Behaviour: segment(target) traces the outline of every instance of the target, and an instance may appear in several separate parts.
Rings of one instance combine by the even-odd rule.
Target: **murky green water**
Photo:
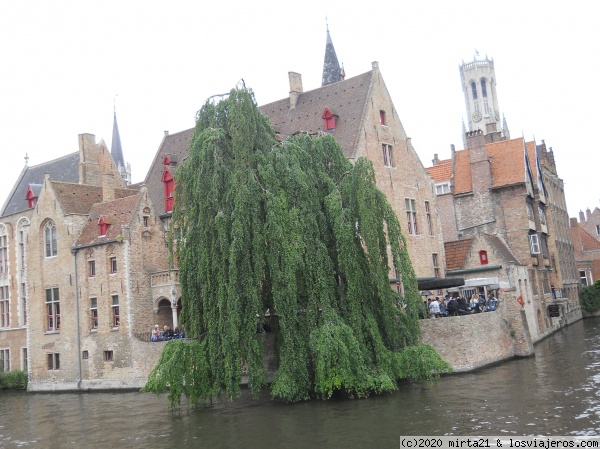
[[[472,373],[446,377],[434,386],[404,385],[394,393],[362,400],[315,401],[290,405],[272,400],[266,395],[258,400],[246,398],[208,408],[173,413],[168,410],[166,399],[138,393],[33,394],[21,393],[0,393],[0,447],[79,448],[291,448],[398,448],[399,435],[600,435],[600,319],[578,322],[538,344],[535,357],[514,360]]]

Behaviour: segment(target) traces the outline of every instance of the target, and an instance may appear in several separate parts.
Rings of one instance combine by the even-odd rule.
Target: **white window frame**
[[[97,331],[98,327],[98,312],[97,297],[91,297],[90,300],[90,316],[91,330],[92,332]]]
[[[118,270],[117,258],[115,257],[111,257],[109,258],[110,274],[116,274]]]
[[[120,324],[119,296],[115,294],[111,296],[112,301],[111,308],[111,312],[112,328],[115,329],[119,328]]]
[[[10,349],[6,348],[2,348],[1,350],[0,348],[0,371],[7,372],[11,371],[10,370]]]
[[[529,236],[529,240],[531,253],[533,255],[542,253],[541,252],[539,237],[537,234],[530,234]]]
[[[46,288],[45,291],[46,299],[45,297],[46,315],[46,332],[56,332],[60,330],[60,297],[59,288],[55,287],[53,288]]]
[[[56,371],[60,370],[60,354],[58,353],[47,353],[47,369],[52,371]]]
[[[435,192],[436,196],[442,195],[451,192],[450,184],[449,180],[444,182],[436,183],[435,186]]]
[[[0,274],[8,274],[8,239],[6,227],[4,225],[0,225]]]
[[[391,168],[395,167],[394,163],[393,150],[393,146],[389,144],[385,143],[382,144],[382,149],[384,164],[385,167]]]

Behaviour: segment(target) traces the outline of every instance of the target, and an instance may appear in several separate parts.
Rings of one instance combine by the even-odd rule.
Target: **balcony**
[[[157,272],[151,275],[151,288],[166,286],[179,285],[178,270],[166,270],[164,271]]]

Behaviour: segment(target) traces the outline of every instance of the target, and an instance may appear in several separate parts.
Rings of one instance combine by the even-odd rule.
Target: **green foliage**
[[[0,390],[6,389],[10,389],[23,390],[27,389],[28,380],[27,371],[11,371],[9,372],[0,372]]]
[[[188,158],[178,170],[171,239],[178,265],[182,296],[182,313],[188,335],[198,342],[169,342],[145,389],[160,394],[169,390],[170,405],[178,405],[182,394],[194,401],[205,401],[212,395],[232,398],[240,394],[242,366],[248,370],[250,391],[255,394],[266,385],[262,339],[257,337],[257,318],[269,308],[276,327],[277,368],[271,388],[272,395],[290,401],[304,400],[316,395],[327,399],[337,390],[361,397],[373,392],[393,390],[400,379],[430,379],[449,369],[429,346],[419,345],[418,315],[421,304],[417,283],[398,220],[383,194],[376,188],[373,167],[367,158],[350,163],[331,134],[314,137],[299,135],[278,143],[267,117],[258,110],[251,91],[238,87],[218,104],[206,103],[199,112]],[[389,287],[390,267],[401,278],[405,293],[403,298]]]
[[[583,287],[580,301],[582,309],[587,313],[592,313],[596,312],[600,310],[600,279],[592,285]]]

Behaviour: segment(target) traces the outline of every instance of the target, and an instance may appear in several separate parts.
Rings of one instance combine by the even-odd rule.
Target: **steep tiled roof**
[[[483,234],[494,248],[503,258],[507,262],[515,263],[519,263],[517,258],[503,240],[496,236],[484,233]]]
[[[131,221],[132,216],[137,210],[140,194],[131,196],[108,202],[98,204],[94,204],[89,212],[89,218],[76,243],[77,246],[103,242],[114,239],[122,233],[122,225],[128,225]],[[101,216],[105,224],[109,224],[105,237],[99,237],[100,229],[98,223]]]
[[[466,257],[472,245],[473,239],[463,239],[458,241],[446,242],[444,245],[445,249],[446,261],[446,270],[453,270],[462,268]]]
[[[449,181],[451,179],[452,171],[452,162],[450,158],[446,160],[442,160],[438,162],[435,166],[427,168],[426,169],[429,174],[435,182]]]
[[[486,144],[486,151],[491,163],[491,172],[494,188],[507,186],[525,182],[525,171],[523,149],[523,138],[515,139]],[[468,149],[455,152],[455,175],[454,184],[455,188],[454,193],[457,194],[467,193],[472,191],[472,180],[470,163]],[[535,147],[534,142],[527,142],[526,145],[534,179],[536,179],[535,152]]]
[[[370,71],[355,77],[300,94],[294,109],[290,109],[290,101],[288,97],[269,104],[260,106],[260,110],[268,116],[275,131],[286,137],[300,131],[311,132],[324,131],[322,115],[325,107],[329,108],[333,114],[337,116],[335,130],[331,131],[344,152],[346,157],[353,158],[360,129],[373,72]]]
[[[28,209],[28,203],[26,199],[27,189],[29,184],[42,184],[46,173],[49,173],[51,179],[65,182],[78,182],[79,178],[79,152],[75,152],[54,160],[37,165],[25,168],[16,182],[14,187],[7,199],[2,210],[1,216],[10,215]]]
[[[162,162],[165,154],[175,154],[180,164],[187,156],[194,131],[194,127],[187,130],[165,136],[158,150],[145,180],[145,183],[148,189],[148,193],[159,215],[164,215],[166,212],[165,208],[164,187],[162,181],[162,177],[164,169]]]
[[[88,214],[91,209],[93,204],[102,202],[102,187],[80,184],[51,181],[54,190],[66,214]],[[115,198],[129,197],[139,192],[131,189],[115,189]]]

